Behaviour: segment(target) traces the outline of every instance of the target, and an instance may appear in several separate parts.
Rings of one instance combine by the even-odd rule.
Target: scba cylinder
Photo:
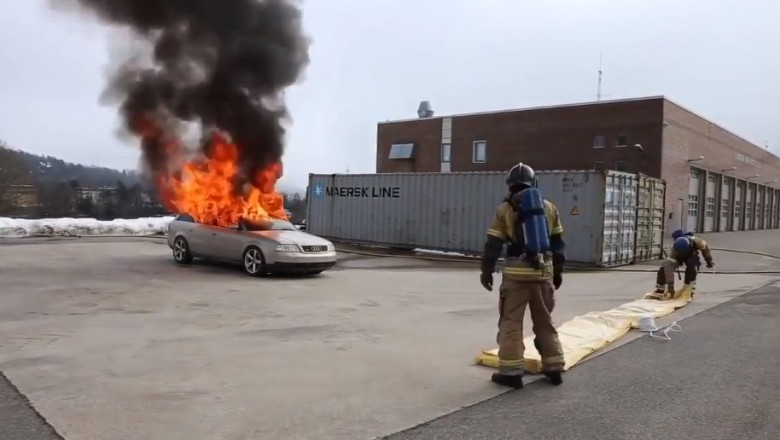
[[[540,191],[536,188],[527,188],[521,192],[521,210],[523,218],[523,230],[526,252],[530,254],[543,254],[549,251],[550,247],[549,233],[543,199]]]

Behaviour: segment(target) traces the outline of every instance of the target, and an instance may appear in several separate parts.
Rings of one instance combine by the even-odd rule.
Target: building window
[[[734,204],[734,217],[739,217],[741,213],[741,201],[737,200],[736,200]]]
[[[707,197],[706,199],[705,212],[705,216],[708,217],[714,217],[715,209],[715,197]]]
[[[627,162],[625,161],[616,161],[615,164],[615,170],[621,172],[627,172]]]
[[[698,215],[698,195],[693,195],[689,194],[688,197],[688,216],[697,217]]]
[[[601,135],[597,135],[596,137],[595,135],[594,141],[593,148],[604,148],[606,145],[606,136]]]
[[[617,137],[616,146],[617,147],[626,147],[627,145],[627,137],[622,135]]]
[[[446,163],[452,162],[451,161],[451,144],[447,143],[441,145],[441,162]]]
[[[712,183],[716,183],[716,176],[712,174],[709,174],[708,177],[708,182]]]
[[[727,218],[730,206],[729,205],[729,199],[723,198],[725,199],[722,199],[721,213],[721,217],[723,218]]]
[[[486,141],[473,141],[473,150],[472,159],[473,163],[486,163]]]
[[[414,147],[414,143],[405,143],[401,144],[392,144],[388,158],[393,160],[397,160],[410,159],[413,157]]]
[[[593,166],[593,170],[604,170],[608,167],[606,167],[606,162],[604,161],[594,161]]]

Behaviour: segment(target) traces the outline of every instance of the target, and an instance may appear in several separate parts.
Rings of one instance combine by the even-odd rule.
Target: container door
[[[697,232],[699,212],[699,197],[701,181],[701,172],[695,169],[691,169],[690,171],[688,201],[687,224],[687,230]]]
[[[723,232],[726,231],[731,231],[733,227],[732,221],[733,217],[731,213],[731,202],[733,183],[733,179],[724,176],[722,184],[721,195],[721,202],[719,216],[720,220],[719,231]]]
[[[653,260],[662,258],[663,227],[664,215],[664,199],[665,185],[662,180],[644,177],[640,177],[637,189],[637,204],[635,260],[639,262]]]
[[[717,176],[714,174],[707,174],[707,181],[705,191],[705,203],[704,232],[710,232],[714,231],[715,223],[716,197],[716,188]]]
[[[604,231],[602,255],[602,264],[606,267],[629,264],[633,261],[636,229],[636,218],[637,182],[635,176],[627,173],[616,173],[610,172],[606,176],[606,190],[604,220]]]
[[[755,225],[754,202],[754,189],[753,185],[748,184],[746,193],[745,214],[745,230],[753,230]]]
[[[743,200],[744,182],[740,181],[735,182],[734,203],[734,212],[733,223],[732,221],[734,231],[739,231],[744,230],[743,213]]]

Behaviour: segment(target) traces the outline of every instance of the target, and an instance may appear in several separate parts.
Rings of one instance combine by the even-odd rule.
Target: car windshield
[[[251,221],[242,221],[240,227],[243,226],[244,229],[250,231],[258,231],[285,230],[292,231],[297,230],[294,225],[287,221],[275,219],[265,219],[267,220]]]

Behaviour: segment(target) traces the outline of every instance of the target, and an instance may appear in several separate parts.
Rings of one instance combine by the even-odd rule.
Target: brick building
[[[681,227],[702,232],[780,228],[780,158],[661,96],[643,98],[436,117],[429,114],[421,118],[378,123],[376,173],[411,172],[506,171],[520,160],[539,170],[613,169],[657,177],[667,180],[666,211],[666,231]]]

